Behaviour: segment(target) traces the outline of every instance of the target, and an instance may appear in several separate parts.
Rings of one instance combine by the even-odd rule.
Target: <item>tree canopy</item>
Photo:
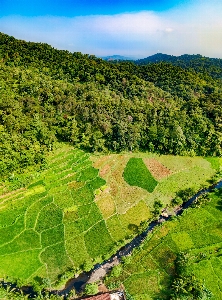
[[[55,49],[47,44],[27,42],[0,33],[0,170],[1,176],[7,176],[30,166],[44,166],[46,152],[53,150],[56,141],[68,142],[89,151],[117,151],[138,150],[149,151],[165,154],[190,155],[202,155],[209,156],[222,154],[222,93],[220,76],[213,76],[212,68],[203,70],[194,64],[191,68],[187,68],[167,62],[159,62],[141,66],[131,62],[108,62],[94,56],[75,52],[71,52]],[[215,67],[221,72],[222,68],[218,63]]]

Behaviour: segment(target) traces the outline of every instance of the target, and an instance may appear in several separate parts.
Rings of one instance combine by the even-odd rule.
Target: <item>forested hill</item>
[[[64,141],[91,151],[114,151],[141,150],[184,155],[222,155],[222,100],[221,81],[212,77],[207,73],[197,73],[193,70],[187,70],[169,63],[150,64],[146,66],[138,66],[131,62],[110,63],[91,55],[58,50],[46,44],[21,41],[4,34],[0,34],[0,170],[1,176],[7,176],[31,166],[43,166],[45,161],[46,153],[52,149],[56,141]]]
[[[217,78],[222,78],[222,59],[212,58],[206,57],[199,54],[195,55],[191,55],[185,54],[180,56],[176,56],[159,53],[155,54],[146,58],[135,61],[136,65],[144,65],[152,63],[166,62],[184,68],[191,68],[197,72],[206,73],[210,74],[212,77]]]

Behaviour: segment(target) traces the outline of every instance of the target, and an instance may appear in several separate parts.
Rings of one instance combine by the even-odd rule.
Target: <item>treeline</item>
[[[183,155],[222,155],[222,134],[221,130],[222,110],[222,100],[221,83],[219,79],[214,79],[208,74],[203,74],[166,63],[151,64],[146,66],[138,66],[131,62],[109,63],[93,56],[57,50],[46,44],[21,41],[0,33],[0,175],[7,175],[33,165],[44,165],[46,152],[52,150],[56,141],[66,141],[90,151],[107,151],[142,150],[155,152],[163,154],[169,153]]]
[[[209,74],[214,78],[218,78],[222,79],[222,59],[205,57],[199,54],[195,55],[191,55],[185,54],[180,56],[176,56],[159,53],[156,54],[143,59],[137,60],[135,63],[139,65],[147,65],[145,64],[164,62],[170,63],[174,65],[179,66],[185,69],[192,69],[196,71],[196,72],[200,72],[205,74]]]

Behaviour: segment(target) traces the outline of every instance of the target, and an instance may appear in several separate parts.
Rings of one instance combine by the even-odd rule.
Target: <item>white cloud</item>
[[[99,55],[118,54],[144,57],[159,52],[177,55],[185,53],[193,54],[198,53],[208,56],[215,57],[222,57],[222,2],[217,0],[212,0],[209,2],[202,0],[196,0],[191,4],[161,13],[146,11],[131,13],[120,14],[111,16],[105,15],[77,17],[71,18],[47,16],[30,18],[26,17],[12,16],[4,17],[0,19],[0,31],[13,35],[18,38],[33,41],[46,42],[60,49],[67,49],[71,51],[80,51],[84,53]]]

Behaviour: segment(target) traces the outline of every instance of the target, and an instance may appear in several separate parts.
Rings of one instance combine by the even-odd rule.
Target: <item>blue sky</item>
[[[1,0],[1,7],[0,16],[10,15],[13,14],[27,16],[41,16],[45,15],[62,16],[70,17],[79,16],[94,15],[103,14],[109,15],[127,12],[133,12],[145,10],[149,10],[162,11],[171,8],[179,3],[183,3],[185,1],[165,0],[160,0],[156,1],[152,0],[108,0],[110,1],[104,0],[54,0]]]
[[[0,31],[28,41],[45,42],[59,49],[64,49],[102,56],[117,54],[139,58],[148,56],[159,52],[176,55],[186,54],[200,54],[212,57],[222,57],[222,0],[183,0],[179,1],[171,0],[134,0],[90,0],[14,0],[0,0]]]

